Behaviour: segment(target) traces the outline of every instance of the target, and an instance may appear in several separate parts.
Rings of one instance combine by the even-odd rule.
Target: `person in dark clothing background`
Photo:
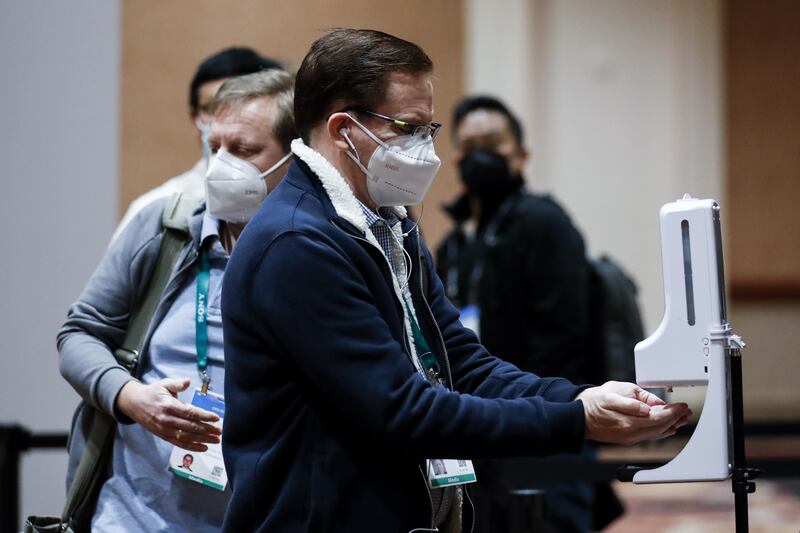
[[[524,146],[521,123],[499,100],[485,96],[465,98],[454,110],[453,134],[459,157],[458,165],[466,192],[447,209],[457,225],[437,250],[437,270],[445,285],[448,298],[468,316],[465,325],[477,324],[480,340],[493,353],[498,353],[522,369],[542,375],[560,375],[576,382],[588,382],[591,375],[586,346],[588,319],[588,272],[583,239],[563,209],[549,196],[531,194],[526,187],[521,171],[529,154]]]
[[[464,99],[455,108],[452,122],[460,175],[465,191],[454,203],[445,207],[457,226],[437,249],[437,269],[450,299],[461,311],[462,324],[474,330],[490,352],[498,354],[523,370],[545,376],[565,376],[575,382],[590,382],[592,363],[588,348],[589,314],[589,274],[583,239],[564,210],[549,196],[533,194],[526,188],[522,170],[528,156],[520,122],[500,100],[487,96],[472,96]],[[559,531],[585,531],[591,528],[593,488],[589,483],[564,483],[546,487],[548,521]],[[495,529],[505,513],[504,496],[485,489],[483,515],[491,514]],[[482,470],[497,468],[497,463],[484,462]]]

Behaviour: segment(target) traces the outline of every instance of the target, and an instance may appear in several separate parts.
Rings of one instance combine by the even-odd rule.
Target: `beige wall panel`
[[[800,422],[800,388],[797,383],[800,378],[800,359],[796,345],[796,332],[800,319],[800,302],[751,302],[732,302],[730,315],[736,332],[742,335],[748,346],[743,352],[743,373],[745,417],[750,420],[789,421]]]
[[[202,59],[221,48],[234,45],[251,46],[265,55],[281,60],[296,69],[313,41],[327,28],[340,27],[370,28],[385,31],[420,44],[434,61],[436,118],[447,127],[437,144],[437,151],[445,163],[425,202],[424,231],[431,247],[438,242],[449,225],[439,206],[444,200],[453,197],[457,184],[449,135],[449,113],[463,91],[463,39],[462,4],[460,0],[390,2],[369,0],[305,0],[301,1],[251,0],[176,0],[172,1],[138,0],[123,2],[122,25],[122,91],[120,213],[136,197],[172,176],[187,170],[199,156],[199,147],[187,114],[188,87],[195,68]]]
[[[727,139],[730,252],[728,260],[733,297],[800,298],[800,168],[800,9],[800,2],[792,0],[767,0],[763,1],[729,0],[726,6],[727,101],[728,135]]]

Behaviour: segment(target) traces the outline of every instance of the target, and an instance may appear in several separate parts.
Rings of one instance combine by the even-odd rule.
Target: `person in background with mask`
[[[475,479],[468,458],[542,454],[579,450],[585,438],[625,443],[672,434],[689,413],[685,404],[667,405],[631,383],[611,383],[598,387],[580,387],[560,378],[538,378],[492,356],[458,320],[458,311],[449,303],[438,277],[423,265],[433,262],[416,226],[402,206],[421,203],[440,166],[433,144],[441,126],[433,121],[432,61],[418,45],[375,30],[337,29],[315,40],[297,72],[295,92],[295,119],[301,138],[291,142],[295,159],[279,187],[269,196],[243,233],[226,271],[222,312],[225,334],[227,414],[224,421],[223,452],[233,491],[223,530],[231,532],[452,531],[468,530],[471,513],[464,484]],[[449,475],[437,476],[430,464],[441,459]]]
[[[210,154],[208,139],[211,115],[210,106],[216,92],[226,79],[269,69],[284,69],[281,64],[271,59],[261,56],[251,49],[242,47],[232,47],[220,51],[206,58],[198,67],[190,84],[188,117],[196,131],[199,144],[202,150],[202,156],[191,169],[182,174],[171,178],[159,186],[143,194],[132,202],[113,233],[111,242],[116,240],[130,221],[146,206],[156,200],[178,193],[202,199],[204,194],[204,179],[208,165]]]
[[[162,213],[171,199],[158,200],[139,212],[108,250],[78,301],[73,305],[57,339],[61,373],[87,403],[113,416],[118,423],[114,442],[111,475],[102,486],[92,523],[92,531],[219,531],[230,494],[167,471],[174,446],[193,452],[193,475],[198,476],[198,452],[206,451],[208,443],[219,443],[221,431],[217,414],[191,405],[196,389],[205,387],[213,393],[222,393],[225,371],[220,294],[226,266],[239,234],[267,195],[273,191],[284,174],[290,157],[289,146],[295,135],[293,119],[293,77],[285,71],[273,69],[227,80],[220,88],[209,108],[213,116],[209,137],[212,155],[205,180],[206,200],[195,209],[188,222],[191,238],[184,248],[154,314],[134,376],[117,363],[111,351],[122,344],[131,310],[140,300],[157,260],[163,234]],[[68,485],[83,451],[82,422],[79,410],[71,437]]]
[[[528,155],[520,122],[501,101],[489,96],[471,96],[463,99],[454,109],[452,136],[456,146],[459,172],[465,190],[462,196],[446,209],[457,225],[437,249],[437,269],[449,298],[460,309],[462,322],[477,333],[482,344],[492,353],[498,354],[524,371],[544,376],[562,376],[578,383],[589,382],[593,376],[593,353],[588,349],[589,315],[589,275],[583,239],[564,211],[552,197],[534,194],[527,190],[522,174]],[[593,485],[586,483],[565,483],[549,487],[546,496],[549,518],[557,531],[570,532],[588,531],[592,524]],[[488,512],[488,500],[498,499],[491,520],[496,526],[505,514],[502,504],[508,500],[503,494],[475,494],[479,508]],[[487,462],[479,466],[479,471],[491,467]]]

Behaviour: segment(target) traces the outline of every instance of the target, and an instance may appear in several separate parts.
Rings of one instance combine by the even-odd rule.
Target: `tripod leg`
[[[742,370],[741,353],[739,349],[728,349],[728,355],[730,382],[730,399],[731,403],[733,460],[732,469],[732,487],[735,497],[735,513],[736,533],[747,533],[749,529],[748,507],[747,494],[755,491],[755,484],[753,480],[761,471],[754,469],[747,468],[744,436]]]
[[[735,515],[736,533],[748,533],[749,527],[747,493],[735,493]]]

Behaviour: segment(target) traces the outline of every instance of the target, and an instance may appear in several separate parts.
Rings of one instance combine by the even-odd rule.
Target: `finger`
[[[646,390],[638,388],[637,392],[637,396],[639,400],[645,402],[648,406],[665,405],[665,403],[662,399]]]
[[[654,415],[679,415],[690,414],[691,411],[687,403],[682,402],[667,404],[659,406],[655,406],[651,411]]]
[[[173,438],[177,441],[185,443],[200,444],[219,444],[221,439],[219,435],[210,435],[203,433],[196,433],[186,430],[184,430],[176,426],[173,426],[165,430],[166,434],[171,438]]]
[[[633,416],[647,417],[650,412],[650,406],[634,398],[628,398],[615,393],[611,393],[605,398],[604,405],[606,409]]]
[[[665,425],[653,426],[640,429],[637,433],[637,441],[657,440],[674,435],[677,431],[677,428],[673,425]]]
[[[659,434],[652,437],[649,437],[648,440],[659,440],[673,436],[677,433],[677,429],[673,426],[663,432]]]
[[[173,437],[169,437],[161,435],[160,436],[162,439],[180,448],[191,451],[198,452],[204,452],[208,450],[208,446],[202,444],[181,440],[177,440]]]
[[[166,425],[158,432],[162,437],[184,443],[199,444],[219,444],[221,440],[221,435],[210,435],[203,433],[197,433],[183,429],[175,425],[169,424],[171,425]]]
[[[674,413],[670,411],[665,412],[659,408],[652,408],[649,417],[643,417],[633,416],[628,420],[628,424],[631,430],[635,435],[637,440],[651,439],[656,437],[665,431],[677,422],[681,415],[680,413]]]
[[[668,437],[676,434],[677,430],[687,424],[689,416],[688,414],[680,418],[676,423],[671,426],[660,435],[655,438],[658,439]]]
[[[216,414],[182,402],[170,404],[169,411],[176,416],[190,421],[212,423],[218,422],[221,418]]]
[[[660,433],[653,435],[650,439],[657,440],[676,435],[678,429],[676,425],[670,426]]]
[[[214,425],[201,422],[195,422],[177,417],[173,417],[167,422],[170,426],[183,431],[195,434],[202,434],[210,436],[219,437],[223,430],[218,425]]]
[[[615,393],[625,397],[632,398],[636,398],[636,390],[638,387],[636,384],[628,382],[608,381],[602,386],[608,393]]]
[[[688,414],[680,418],[672,427],[674,427],[676,431],[682,427],[683,427],[688,424],[688,420],[689,416]]]
[[[652,440],[658,440],[675,434],[678,428],[686,424],[691,412],[685,404],[673,404],[668,406],[658,407],[651,410],[651,415],[647,419],[639,418],[635,418],[631,419],[630,424],[635,436],[635,441]]]
[[[168,378],[160,381],[159,384],[161,385],[174,396],[188,388],[190,384],[190,380],[188,378],[178,379],[174,379]]]
[[[659,433],[665,429],[677,423],[681,418],[690,414],[687,404],[669,404],[671,405],[659,406],[651,409],[649,417],[645,420],[640,420],[637,425],[642,428],[649,428],[656,433]]]

